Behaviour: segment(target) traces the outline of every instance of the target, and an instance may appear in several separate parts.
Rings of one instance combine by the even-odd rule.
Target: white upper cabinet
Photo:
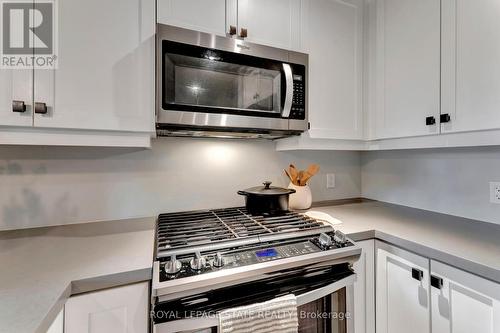
[[[177,26],[188,29],[195,30],[225,36],[226,32],[226,0],[157,0],[157,21],[159,23]],[[227,0],[229,5],[229,1],[237,1],[235,0]],[[236,26],[236,22],[232,22],[233,25]]]
[[[385,243],[376,240],[376,333],[430,333],[429,260]]]
[[[238,29],[237,33],[241,36],[241,29],[246,29],[248,36],[245,40],[256,43],[263,44],[286,49],[299,49],[300,45],[301,0],[238,0],[238,4],[237,8],[238,12],[237,18],[238,24]]]
[[[157,23],[167,24],[189,29],[225,36],[229,34],[231,27],[235,27],[234,38],[243,38],[247,41],[287,49],[299,49],[300,45],[301,0],[211,0],[157,0]],[[246,37],[242,33],[242,29],[246,31]]]
[[[118,0],[112,1],[90,0],[65,0],[58,2],[59,66],[56,70],[36,70],[34,80],[34,103],[44,103],[47,107],[47,114],[35,114],[34,127],[141,132],[152,132],[154,128],[154,66],[155,0]]]
[[[0,126],[32,126],[32,93],[33,71],[29,70],[10,70],[0,69]],[[18,107],[15,109],[13,103],[16,103]],[[25,108],[21,108],[23,104]]]
[[[496,0],[483,0],[479,1],[461,0],[442,0],[443,5],[443,63],[442,112],[450,115],[450,121],[442,125],[442,132],[457,132],[500,128],[500,67],[498,59],[500,59],[500,2]]]
[[[375,81],[375,114],[373,123],[375,138],[391,138],[435,134],[439,134],[440,95],[440,0],[376,0],[376,20]],[[426,124],[426,117],[434,117],[435,125]]]
[[[363,95],[362,91],[363,67],[363,0],[308,0],[304,2],[302,25],[302,49],[309,54],[309,86],[308,90],[310,131],[310,136],[316,138],[341,139],[363,139]]]
[[[433,285],[431,289],[432,309],[432,333],[468,333],[472,332],[481,333],[496,333],[500,332],[500,285],[441,263],[435,261],[431,261],[432,275],[439,280],[434,279]]]

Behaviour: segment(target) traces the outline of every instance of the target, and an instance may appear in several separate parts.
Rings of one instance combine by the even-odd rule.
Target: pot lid
[[[266,181],[262,183],[265,186],[259,186],[246,189],[238,192],[239,194],[246,195],[250,194],[251,195],[285,195],[297,192],[293,189],[290,189],[278,187],[270,186],[272,182],[270,181]]]

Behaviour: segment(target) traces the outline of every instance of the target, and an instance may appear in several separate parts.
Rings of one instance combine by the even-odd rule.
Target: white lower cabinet
[[[429,268],[429,260],[425,258],[379,241],[376,242],[376,333],[423,333],[430,332]]]
[[[431,290],[432,328],[432,333],[496,333],[500,332],[500,285],[485,279],[432,260],[431,262],[432,286]]]
[[[375,245],[376,257],[376,333],[423,333],[427,332],[438,333],[500,333],[500,284],[436,261],[425,258],[377,240]]]
[[[56,318],[52,323],[48,330],[47,329],[46,333],[64,333],[64,309],[62,309],[59,313]]]
[[[149,284],[146,282],[99,291],[75,296],[70,298],[67,302],[65,307],[64,322],[64,333],[70,333],[147,333],[149,329],[149,317],[148,313],[149,299]]]
[[[375,276],[374,278],[375,258],[374,253],[375,241],[373,239],[357,242],[357,245],[362,248],[362,252],[360,258],[353,266],[354,269],[357,275],[357,280],[354,284],[353,293],[354,291],[353,322],[354,330],[352,327],[348,327],[348,332],[361,333],[375,333]]]

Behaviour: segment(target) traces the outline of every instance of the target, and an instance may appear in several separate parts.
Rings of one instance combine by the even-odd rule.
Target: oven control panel
[[[241,250],[223,251],[212,254],[204,254],[196,253],[193,255],[180,258],[172,257],[168,260],[161,263],[160,268],[160,282],[175,279],[203,274],[220,270],[256,264],[314,253],[343,247],[352,246],[353,244],[347,240],[339,241],[332,232],[332,234],[323,234],[310,240],[287,244],[254,248]]]
[[[243,266],[274,260],[302,255],[322,251],[316,246],[309,241],[305,242],[281,246],[271,247],[255,250],[251,250],[242,252],[238,252],[234,254],[227,254],[225,257],[227,262],[225,263],[234,266]]]

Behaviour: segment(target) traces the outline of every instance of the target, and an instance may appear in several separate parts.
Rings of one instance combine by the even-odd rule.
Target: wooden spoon
[[[303,186],[304,184],[303,180],[305,176],[305,171],[300,170],[298,175],[297,184],[299,186]]]
[[[294,185],[298,185],[297,182],[298,175],[298,171],[297,170],[293,164],[290,164],[289,168],[289,172],[291,180]]]
[[[306,185],[308,180],[316,174],[319,170],[319,166],[317,164],[313,164],[308,167],[308,168],[304,173],[303,177],[301,177],[301,183],[304,185]]]
[[[310,164],[307,170],[307,172],[313,176],[318,172],[320,168],[319,165],[315,164],[311,164],[311,166]]]

